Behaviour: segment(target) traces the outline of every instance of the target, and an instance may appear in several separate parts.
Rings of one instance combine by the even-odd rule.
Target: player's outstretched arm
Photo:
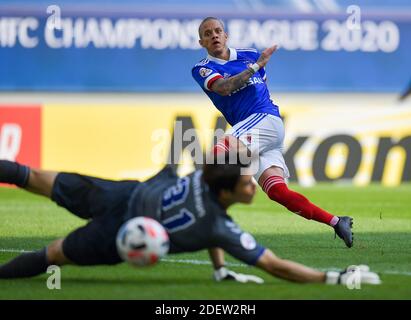
[[[276,45],[271,47],[264,50],[261,54],[257,62],[242,72],[234,76],[230,77],[226,79],[221,78],[215,81],[211,86],[211,90],[222,96],[226,96],[230,94],[234,91],[243,87],[247,82],[251,76],[266,65],[270,59],[272,54],[277,50],[278,46]]]
[[[236,75],[226,79],[221,78],[215,81],[211,86],[211,90],[216,93],[222,96],[228,96],[234,91],[241,88],[246,84],[249,79],[255,72],[250,68],[249,68]]]
[[[259,58],[256,63],[262,68],[267,64],[271,57],[274,52],[277,51],[278,47],[279,46],[275,45],[274,46],[267,48],[264,50],[262,52]]]
[[[266,249],[262,256],[258,259],[256,266],[264,270],[274,276],[290,281],[302,283],[314,283],[339,284],[347,285],[353,277],[356,277],[359,283],[368,284],[380,284],[381,280],[377,274],[369,270],[368,266],[359,266],[353,270],[349,268],[340,272],[331,271],[327,272],[322,272],[292,261],[282,259],[274,255],[272,251]]]
[[[292,261],[282,259],[274,255],[272,251],[267,248],[257,262],[256,266],[264,270],[272,275],[289,281],[305,283],[321,282],[325,282],[326,274],[323,272],[318,271]]]

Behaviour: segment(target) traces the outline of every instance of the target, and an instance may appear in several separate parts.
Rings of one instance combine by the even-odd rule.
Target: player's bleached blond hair
[[[204,18],[200,24],[198,30],[199,36],[201,40],[202,38],[201,31],[203,24],[211,20],[215,20],[219,22],[220,23],[222,27],[224,32],[225,32],[225,25],[223,21],[221,19],[214,17],[209,16],[209,17]]]

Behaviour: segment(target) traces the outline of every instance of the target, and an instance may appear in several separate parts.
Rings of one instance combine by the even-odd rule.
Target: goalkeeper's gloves
[[[345,270],[341,272],[330,271],[326,272],[326,284],[335,284],[333,285],[340,284],[350,286],[353,288],[357,285],[364,284],[375,284],[373,285],[381,284],[381,280],[377,273],[371,272],[368,266],[364,265],[357,266],[350,266]]]
[[[261,284],[265,282],[262,278],[252,275],[243,274],[234,272],[235,271],[230,270],[223,266],[218,269],[214,271],[213,277],[215,281],[220,282],[224,280],[232,280],[243,283],[250,282]]]

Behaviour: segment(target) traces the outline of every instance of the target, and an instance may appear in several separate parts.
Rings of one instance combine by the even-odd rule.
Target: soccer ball
[[[167,233],[162,225],[154,219],[146,217],[136,217],[125,222],[118,232],[116,240],[117,250],[121,258],[134,266],[146,266],[155,264],[160,258],[166,255],[169,249],[169,238]]]

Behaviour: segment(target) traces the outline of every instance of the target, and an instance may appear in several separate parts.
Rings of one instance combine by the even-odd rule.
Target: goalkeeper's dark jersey
[[[129,200],[128,211],[125,217],[127,220],[135,216],[149,216],[161,222],[168,232],[170,237],[170,253],[193,251],[215,247],[220,247],[233,256],[249,264],[255,264],[259,257],[264,251],[264,247],[258,244],[251,235],[241,230],[227,214],[226,210],[221,207],[213,193],[209,192],[209,188],[202,178],[202,171],[198,170],[187,176],[179,178],[170,167],[166,168],[149,180],[138,185],[133,192]]]

